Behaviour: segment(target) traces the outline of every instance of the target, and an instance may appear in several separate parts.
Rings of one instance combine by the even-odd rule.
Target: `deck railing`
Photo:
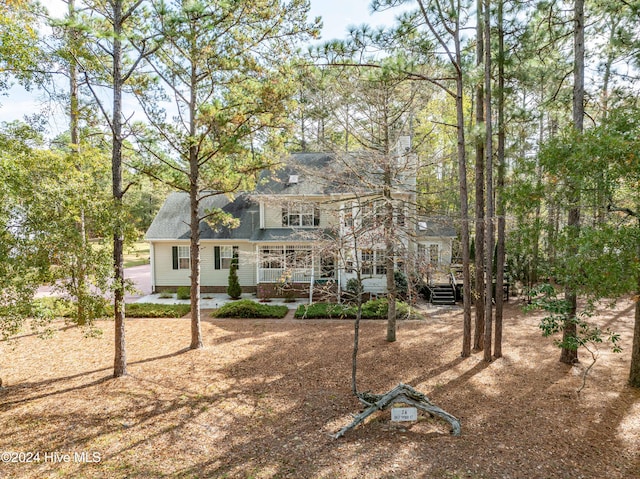
[[[312,272],[311,268],[292,269],[276,268],[260,268],[258,271],[259,283],[278,283],[288,281],[286,282],[299,283],[310,283],[312,279]]]

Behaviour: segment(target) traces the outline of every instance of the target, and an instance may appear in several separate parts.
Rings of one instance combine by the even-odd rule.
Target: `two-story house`
[[[298,297],[328,286],[345,288],[348,280],[359,271],[365,291],[380,293],[385,292],[388,243],[382,232],[389,213],[388,204],[392,203],[393,223],[394,263],[397,269],[425,274],[421,269],[436,269],[450,264],[455,231],[451,226],[415,216],[415,172],[408,174],[395,174],[391,199],[383,197],[374,183],[385,172],[373,163],[364,171],[356,162],[346,163],[327,153],[301,153],[291,155],[285,166],[265,176],[253,192],[239,194],[232,201],[222,194],[202,199],[201,213],[217,208],[235,217],[240,225],[235,228],[221,227],[213,228],[205,222],[201,222],[201,287],[203,292],[226,292],[230,265],[237,258],[239,282],[244,292],[255,292],[260,297],[275,297],[294,291]],[[189,199],[187,193],[173,193],[167,199],[145,235],[150,244],[152,286],[153,292],[189,285],[190,266],[189,243]]]

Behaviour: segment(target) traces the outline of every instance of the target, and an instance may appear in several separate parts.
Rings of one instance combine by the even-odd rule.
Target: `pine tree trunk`
[[[190,349],[199,349],[203,347],[201,328],[200,297],[200,239],[198,206],[199,208],[198,188],[192,177],[190,191],[190,232],[191,236],[190,243],[190,293],[191,315],[191,340]],[[195,147],[190,148],[195,150]]]
[[[640,388],[640,276],[638,279],[638,288],[636,293],[635,316],[635,323],[633,341],[631,363],[629,381],[630,386],[637,388]]]
[[[464,130],[464,100],[461,50],[459,34],[459,27],[457,25],[454,39],[456,54],[456,97],[457,139],[458,175],[460,196],[461,238],[463,269],[463,338],[462,357],[469,357],[471,353],[471,284],[470,267],[469,234],[468,191],[466,165],[466,150]]]
[[[199,162],[197,145],[191,145],[189,149],[190,211],[190,268],[191,273],[190,282],[191,326],[191,340],[190,349],[199,349],[203,347],[201,327],[200,294],[200,230],[199,225],[200,221],[199,214]],[[196,138],[197,128],[197,74],[197,65],[191,64],[190,112],[190,134],[192,138]],[[197,48],[196,44],[191,47]],[[192,54],[192,58],[197,57]]]
[[[112,192],[116,216],[114,224],[113,243],[114,285],[115,350],[114,367],[114,377],[120,377],[126,375],[125,313],[124,296],[124,261],[123,254],[124,244],[122,206],[123,191],[122,186],[122,88],[123,84],[122,67],[122,46],[121,42],[122,28],[122,0],[113,1],[113,26],[114,30],[113,51],[113,80],[112,155]]]
[[[388,133],[386,133],[387,150],[386,155],[386,162],[384,178],[385,217],[384,224],[385,256],[385,263],[386,281],[388,304],[387,327],[387,334],[386,341],[391,342],[396,341],[397,318],[396,311],[396,291],[394,273],[395,264],[394,260],[395,248],[395,237],[393,215],[394,217],[394,208],[392,200],[391,187],[391,166],[390,162],[392,161]],[[385,127],[389,124],[385,121]]]
[[[574,76],[573,99],[573,126],[579,132],[583,132],[584,110],[584,58],[585,54],[584,37],[584,0],[575,0],[574,21]],[[569,287],[565,289],[565,299],[570,305],[569,316],[563,332],[563,342],[570,342],[577,334],[576,322],[577,304],[577,294],[574,288]],[[570,207],[568,218],[567,227],[571,229],[569,237],[578,238],[580,222],[580,195],[575,186],[570,184]],[[578,354],[577,349],[564,347],[561,352],[560,362],[572,364],[578,361]],[[567,254],[572,255],[576,250],[574,240]]]
[[[77,298],[76,306],[77,324],[82,326],[87,324],[87,316],[85,308],[87,295],[88,297],[86,252],[87,242],[86,225],[84,207],[81,205],[80,214],[77,225],[80,242],[80,251],[76,252],[77,264],[77,271],[75,272],[77,279],[76,289],[75,293]],[[69,113],[70,123],[69,127],[71,140],[71,154],[74,159],[75,166],[78,171],[82,169],[79,159],[80,150],[79,139],[79,110],[78,87],[78,65],[74,56],[69,63],[69,86],[70,92]],[[75,26],[69,28],[68,48],[76,55],[77,39],[78,33]],[[71,22],[75,24],[76,18],[75,0],[68,0],[68,16]]]
[[[476,88],[476,128],[478,132],[476,137],[475,194],[475,278],[474,294],[475,312],[474,351],[481,351],[484,347],[485,315],[485,286],[484,269],[485,239],[485,200],[484,177],[485,163],[484,159],[485,153],[484,147],[485,137],[480,133],[485,122],[484,88],[481,80]],[[476,0],[477,16],[476,64],[478,68],[484,63],[484,38],[483,9],[483,0]]]
[[[503,323],[504,289],[505,245],[505,215],[504,192],[505,162],[505,139],[504,116],[504,45],[503,12],[504,0],[499,0],[497,13],[498,33],[498,70],[497,109],[498,145],[497,149],[498,167],[497,189],[496,193],[498,226],[497,239],[497,256],[495,302],[496,303],[495,314],[494,358],[502,358],[502,333]]]
[[[455,91],[456,113],[457,150],[458,168],[458,177],[460,197],[460,229],[463,269],[463,332],[461,357],[467,357],[471,356],[471,289],[469,232],[468,190],[466,156],[464,112],[464,82],[462,66],[462,58],[460,32],[460,19],[456,15],[451,20],[455,23],[451,34],[454,46],[454,52],[450,53],[448,45],[443,39],[438,37],[440,44],[448,52],[452,66],[455,70],[456,92]],[[426,10],[424,0],[416,0],[424,20],[431,32],[438,36]]]
[[[635,301],[635,323],[633,340],[631,361],[629,383],[633,387],[640,388],[640,271],[637,274],[637,287]],[[640,241],[639,239],[637,253],[637,259],[640,260]],[[638,217],[638,228],[640,233],[640,216]],[[640,214],[640,203],[637,208],[638,214]]]
[[[486,205],[485,228],[485,290],[484,299],[485,311],[484,360],[489,363],[492,359],[492,305],[494,234],[493,220],[494,214],[493,181],[492,107],[491,60],[490,8],[490,0],[485,0],[484,7],[485,51],[484,79],[486,122],[486,143],[485,147],[486,157]]]

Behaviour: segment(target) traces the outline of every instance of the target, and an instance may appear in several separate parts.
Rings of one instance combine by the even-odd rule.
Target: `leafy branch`
[[[562,332],[568,325],[575,324],[577,333],[564,339],[555,339],[554,343],[557,347],[576,351],[582,348],[590,354],[591,362],[585,369],[582,376],[582,383],[577,393],[581,392],[586,384],[587,377],[599,357],[599,344],[608,343],[615,354],[623,351],[619,345],[620,335],[608,328],[602,329],[589,323],[588,319],[594,315],[595,306],[593,301],[589,301],[584,310],[572,317],[570,303],[563,298],[559,297],[556,288],[550,284],[542,284],[530,290],[531,303],[524,308],[528,311],[535,310],[545,311],[549,314],[542,318],[539,326],[544,337],[549,337]]]

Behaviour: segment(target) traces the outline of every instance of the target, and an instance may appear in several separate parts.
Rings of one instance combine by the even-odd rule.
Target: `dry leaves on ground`
[[[582,365],[571,367],[558,363],[559,351],[537,329],[537,317],[523,314],[514,300],[508,305],[505,326],[504,357],[486,365],[480,354],[460,359],[462,315],[459,308],[428,309],[426,320],[400,322],[397,343],[386,343],[384,321],[362,322],[358,388],[382,394],[402,381],[425,393],[436,404],[461,419],[462,437],[450,437],[447,422],[421,416],[415,423],[391,423],[389,411],[377,413],[361,426],[337,441],[330,436],[350,421],[361,408],[350,392],[353,327],[352,321],[246,320],[206,320],[203,325],[205,349],[189,351],[189,319],[135,319],[127,322],[128,377],[112,380],[113,324],[102,322],[103,338],[84,338],[79,330],[62,327],[53,339],[43,340],[28,334],[3,344],[0,374],[8,387],[0,390],[0,452],[40,452],[40,462],[0,464],[0,478],[122,478],[193,477],[286,478],[640,478],[640,392],[625,386],[629,366],[633,302],[623,301],[613,310],[601,310],[598,320],[622,335],[623,354],[614,354],[603,349],[583,392],[577,396]],[[55,457],[44,453],[70,453],[70,462],[52,463]],[[83,451],[97,455],[72,456]]]

